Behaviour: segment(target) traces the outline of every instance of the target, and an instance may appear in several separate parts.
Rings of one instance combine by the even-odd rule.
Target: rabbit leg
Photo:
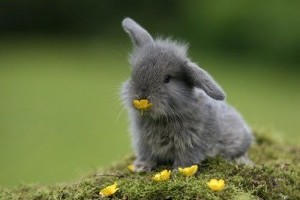
[[[137,141],[135,147],[136,158],[134,162],[135,170],[137,172],[149,172],[153,170],[156,167],[157,163],[155,159],[153,157],[151,149],[144,141],[145,140],[138,139],[140,140],[135,140]]]
[[[244,165],[253,166],[253,163],[249,158],[247,154],[248,153],[244,154],[244,155],[234,159],[235,163],[239,165]]]
[[[136,172],[149,172],[153,170],[153,168],[157,167],[156,166],[156,163],[148,160],[142,160],[138,158],[134,161],[135,171]]]
[[[173,169],[175,169],[175,170],[179,167],[188,167],[193,165],[200,164],[200,162],[204,160],[204,156],[201,154],[196,154],[195,151],[191,150],[188,152],[177,152],[173,165]]]

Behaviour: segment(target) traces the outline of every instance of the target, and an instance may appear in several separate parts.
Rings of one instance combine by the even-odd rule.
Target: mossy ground
[[[145,173],[135,174],[128,171],[127,165],[131,163],[133,158],[129,157],[105,170],[95,171],[90,175],[72,183],[60,184],[48,186],[33,185],[33,186],[24,185],[13,188],[0,188],[0,199],[31,199],[35,200],[54,199],[100,199],[99,190],[117,181],[120,189],[113,196],[106,199],[200,199],[235,199],[239,200],[256,199],[300,199],[300,147],[286,145],[275,141],[261,132],[256,134],[256,142],[251,149],[249,153],[250,157],[255,164],[253,167],[245,166],[238,166],[219,158],[205,160],[199,169],[199,173],[194,177],[184,177],[176,173],[172,173],[171,179],[166,182],[155,182],[151,180],[153,173]],[[226,182],[226,190],[218,192],[211,191],[207,186],[207,182],[212,178],[223,178]]]

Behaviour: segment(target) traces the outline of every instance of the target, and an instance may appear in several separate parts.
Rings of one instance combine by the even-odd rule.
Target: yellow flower
[[[116,182],[112,185],[108,186],[105,188],[101,190],[99,194],[103,197],[107,197],[112,195],[118,190],[120,189],[118,188],[117,187],[117,182]]]
[[[135,107],[136,108],[140,110],[147,110],[151,108],[152,107],[152,103],[148,103],[150,102],[146,99],[143,99],[139,100],[135,100],[134,99],[133,104]]]
[[[198,169],[198,165],[192,165],[191,167],[181,168],[180,167],[178,168],[179,172],[186,176],[192,176],[196,173]]]
[[[209,188],[213,190],[214,191],[220,191],[224,189],[225,187],[225,181],[221,179],[219,180],[215,179],[211,179],[207,184],[208,184]]]
[[[135,166],[132,164],[131,164],[126,167],[130,170],[128,171],[134,172],[135,170]]]
[[[159,173],[155,174],[152,178],[154,180],[159,182],[160,181],[166,181],[170,179],[171,171],[172,170],[164,170]]]

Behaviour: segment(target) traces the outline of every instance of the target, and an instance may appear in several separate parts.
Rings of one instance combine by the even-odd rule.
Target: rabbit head
[[[206,71],[200,68],[187,57],[187,45],[176,41],[158,39],[154,40],[148,32],[133,20],[129,18],[125,18],[122,23],[123,28],[129,35],[133,43],[134,47],[133,51],[130,56],[130,61],[132,72],[131,77],[124,85],[122,93],[125,100],[132,108],[137,109],[133,102],[136,101],[145,100],[149,105],[146,113],[154,117],[165,116],[174,114],[174,111],[179,109],[190,102],[193,97],[193,92],[195,88],[202,89],[207,95],[216,100],[224,100],[225,94],[221,88]]]

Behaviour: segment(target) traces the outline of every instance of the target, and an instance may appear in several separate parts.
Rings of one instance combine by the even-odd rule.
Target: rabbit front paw
[[[155,165],[154,163],[143,161],[138,160],[134,161],[135,170],[133,171],[138,172],[150,172],[154,169]]]

